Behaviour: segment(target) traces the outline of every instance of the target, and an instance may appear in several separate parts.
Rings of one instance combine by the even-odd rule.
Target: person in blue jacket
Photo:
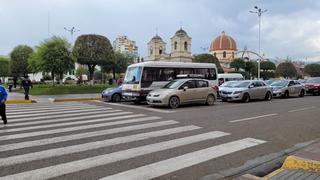
[[[6,111],[6,107],[5,103],[7,99],[8,94],[7,91],[4,86],[1,85],[1,79],[0,82],[0,116],[1,116],[4,123],[5,124],[7,124]]]

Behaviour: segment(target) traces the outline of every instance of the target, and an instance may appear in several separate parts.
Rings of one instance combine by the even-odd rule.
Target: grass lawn
[[[114,87],[116,85],[112,85],[104,84],[102,85],[92,85],[94,86],[86,85],[54,85],[56,86],[48,85],[34,85],[33,88],[30,89],[30,95],[49,95],[68,94],[79,94],[96,93],[100,93],[105,89],[110,87]],[[22,93],[25,91],[22,89],[18,91]]]

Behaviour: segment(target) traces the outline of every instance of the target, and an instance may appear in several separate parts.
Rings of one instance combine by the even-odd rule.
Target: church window
[[[234,58],[234,52],[232,52],[232,58]]]
[[[162,53],[162,47],[160,45],[159,52],[160,56]]]
[[[223,58],[226,58],[226,51],[224,51],[223,54]]]
[[[174,50],[177,50],[177,42],[175,40],[174,45]]]
[[[188,43],[186,42],[184,42],[184,50],[187,51],[188,49]]]
[[[150,52],[151,56],[153,53],[153,49],[151,47]]]

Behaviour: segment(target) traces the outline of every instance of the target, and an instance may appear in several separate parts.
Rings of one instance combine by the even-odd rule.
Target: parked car
[[[230,87],[226,87],[222,90],[220,90],[220,96],[223,101],[239,101],[248,102],[253,99],[260,99],[271,100],[272,98],[272,88],[264,83],[263,81],[259,80],[245,80],[243,81],[239,81],[230,85]]]
[[[226,82],[231,81],[235,81],[244,80],[244,78],[242,74],[238,73],[224,73],[222,74],[218,74],[218,78],[219,86]]]
[[[308,94],[316,95],[316,94],[320,95],[320,77],[313,77],[309,79],[304,83],[304,84],[307,95]]]
[[[102,93],[102,98],[104,101],[115,102],[120,102],[122,99],[122,86],[117,86],[119,87],[105,89]]]
[[[208,105],[213,105],[217,97],[217,93],[215,87],[210,87],[208,80],[202,79],[177,79],[168,83],[162,88],[151,91],[147,96],[147,103],[151,105],[158,106],[168,106],[171,108],[178,108],[181,104],[200,103],[204,103]]]
[[[279,80],[274,82],[270,85],[272,88],[274,97],[282,97],[286,98],[292,96],[298,96],[303,97],[305,94],[305,89],[303,85],[300,82],[292,80]]]

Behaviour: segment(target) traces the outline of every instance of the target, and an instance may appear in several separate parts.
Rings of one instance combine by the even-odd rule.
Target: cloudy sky
[[[107,0],[0,0],[0,55],[7,55],[15,45],[26,44],[34,47],[48,36],[48,14],[50,14],[50,26],[49,35],[65,36],[71,42],[71,37],[63,27],[71,28],[73,26],[81,31],[74,34],[74,39],[81,34],[93,33],[104,35],[112,41],[119,35],[126,35],[137,42],[140,56],[147,56],[147,43],[157,32],[168,43],[175,32],[182,26],[192,38],[192,49],[194,54],[206,52],[203,48],[210,46],[210,42],[224,30],[236,40],[240,51],[246,46],[249,50],[258,51],[258,16],[249,12],[256,5],[268,10],[262,17],[261,50],[268,58],[290,58],[296,60],[320,60],[320,1],[315,0],[222,0]],[[167,52],[171,48],[167,46]]]

